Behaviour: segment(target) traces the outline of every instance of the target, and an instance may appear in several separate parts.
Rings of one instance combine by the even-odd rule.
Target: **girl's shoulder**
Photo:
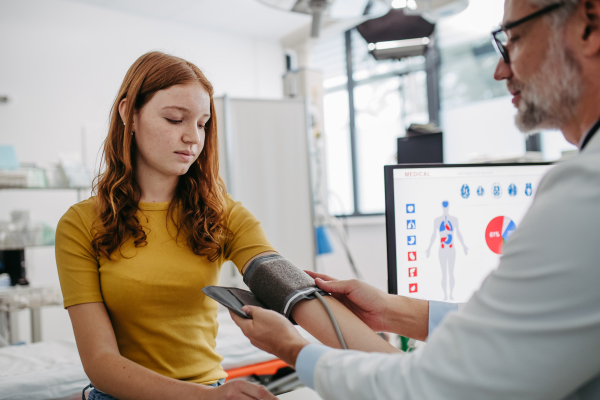
[[[89,229],[93,224],[96,219],[97,212],[96,205],[96,195],[89,198],[73,205],[66,212],[61,219],[61,221],[69,221],[78,225],[80,222],[84,225]]]

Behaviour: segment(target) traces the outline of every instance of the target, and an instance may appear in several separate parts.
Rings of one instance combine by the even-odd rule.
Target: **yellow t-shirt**
[[[121,355],[160,374],[179,380],[209,384],[227,376],[220,365],[222,357],[215,352],[217,328],[217,303],[203,294],[202,287],[218,284],[220,269],[224,261],[231,260],[240,269],[253,257],[261,253],[275,250],[268,241],[257,219],[239,203],[228,197],[225,222],[233,234],[228,260],[223,256],[211,263],[207,257],[194,254],[181,236],[175,241],[176,231],[167,212],[170,203],[139,203],[138,219],[147,233],[147,246],[135,248],[132,237],[112,254],[110,260],[103,256],[96,257],[91,247],[92,231],[95,222],[94,197],[71,207],[60,220],[56,233],[56,258],[65,307],[84,303],[104,302],[112,323]]]

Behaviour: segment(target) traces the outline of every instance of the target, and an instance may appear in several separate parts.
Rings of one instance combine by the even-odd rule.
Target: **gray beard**
[[[526,84],[519,82],[510,82],[509,87],[521,91],[521,100],[515,120],[517,128],[524,133],[530,133],[545,129],[558,129],[573,116],[583,89],[583,82],[581,78],[581,68],[568,49],[564,47],[561,36],[557,32],[551,40],[548,54],[539,72]]]

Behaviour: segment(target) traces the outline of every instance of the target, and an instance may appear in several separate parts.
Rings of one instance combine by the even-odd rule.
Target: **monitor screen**
[[[455,302],[467,302],[489,273],[498,266],[504,244],[519,225],[530,206],[540,181],[553,165],[545,164],[431,165],[401,165],[385,167],[387,249],[388,253],[388,288],[390,293],[428,300]]]

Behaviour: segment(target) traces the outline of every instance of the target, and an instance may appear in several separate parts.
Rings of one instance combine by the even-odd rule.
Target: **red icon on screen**
[[[409,277],[417,277],[417,268],[415,267],[408,269],[408,273]]]
[[[414,284],[409,284],[409,293],[414,293],[418,292],[418,288],[417,283],[412,283]]]
[[[417,253],[415,252],[408,252],[408,261],[416,261],[417,259]]]

